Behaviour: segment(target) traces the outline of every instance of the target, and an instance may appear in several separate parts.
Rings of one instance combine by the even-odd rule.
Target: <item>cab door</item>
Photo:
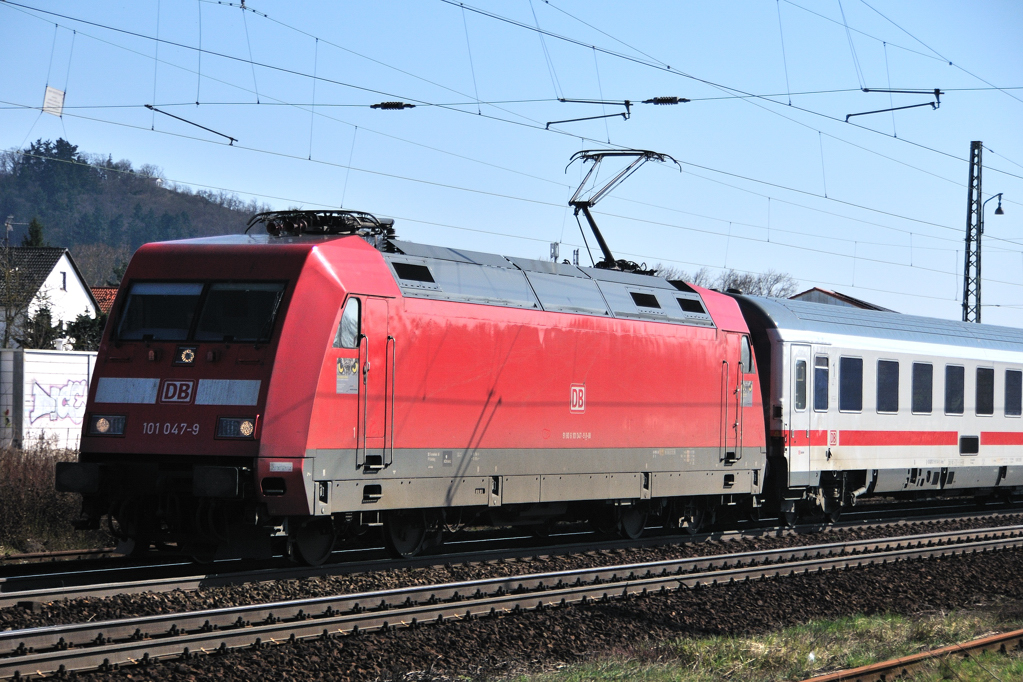
[[[391,449],[389,439],[392,394],[393,390],[393,338],[389,336],[388,299],[365,297],[362,325],[362,336],[361,399],[360,431],[363,435],[361,459],[369,470],[382,468],[390,464]]]
[[[807,485],[809,481],[810,455],[810,433],[809,382],[811,355],[811,346],[804,344],[792,344],[790,348],[788,374],[788,400],[789,406],[788,425],[785,435],[789,474],[789,486]]]

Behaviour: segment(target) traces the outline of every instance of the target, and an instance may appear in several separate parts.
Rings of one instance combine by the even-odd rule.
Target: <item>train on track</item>
[[[651,523],[693,531],[740,515],[830,519],[865,497],[1011,496],[1023,489],[1023,330],[712,291],[604,260],[594,268],[411,243],[396,238],[392,222],[354,211],[288,211],[257,215],[267,233],[146,244],[132,257],[107,324],[91,385],[78,462],[59,464],[56,487],[83,495],[83,529],[107,521],[115,534],[142,549],[156,545],[199,557],[264,557],[283,550],[312,565],[324,561],[332,549],[368,531],[379,532],[392,555],[412,556],[464,525],[526,526],[541,535],[560,519],[586,520],[602,531],[635,538]]]

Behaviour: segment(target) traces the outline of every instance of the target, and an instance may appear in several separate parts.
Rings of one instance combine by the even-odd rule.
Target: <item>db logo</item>
[[[159,399],[161,403],[189,403],[193,401],[194,394],[195,380],[165,380],[161,386]]]
[[[829,430],[828,446],[839,446],[839,436],[837,430]]]
[[[571,384],[570,403],[570,411],[576,413],[581,413],[585,411],[585,384]]]

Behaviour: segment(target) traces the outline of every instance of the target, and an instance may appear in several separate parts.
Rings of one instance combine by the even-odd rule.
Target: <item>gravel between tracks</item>
[[[325,596],[424,585],[621,564],[695,557],[839,542],[1023,524],[1022,514],[932,522],[920,522],[862,529],[832,529],[827,532],[721,541],[714,540],[644,548],[569,555],[539,556],[535,558],[402,569],[297,580],[270,581],[243,585],[161,593],[127,594],[113,597],[64,600],[41,605],[33,612],[16,606],[0,609],[0,630],[15,629],[89,621],[97,621]]]
[[[443,679],[456,676],[489,677],[586,659],[622,650],[631,642],[672,637],[761,632],[814,619],[857,613],[913,613],[999,602],[1023,602],[1023,550],[998,553],[925,561],[706,588],[606,604],[575,607],[455,623],[240,652],[83,675],[89,679],[261,679],[271,670],[276,679]],[[121,596],[109,599],[60,602],[43,606],[38,614],[9,608],[0,614],[3,628],[106,619],[316,595],[596,565],[728,552],[1020,523],[1019,516],[994,519],[904,525],[895,530],[872,529],[801,536],[686,545],[567,557],[553,557],[544,561],[440,567],[204,590],[200,592]]]

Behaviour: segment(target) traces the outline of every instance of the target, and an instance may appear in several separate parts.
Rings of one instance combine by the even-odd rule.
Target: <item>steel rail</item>
[[[713,540],[725,541],[804,534],[817,531],[828,532],[853,529],[897,527],[908,522],[918,523],[933,520],[949,520],[943,516],[873,522],[848,522],[826,525],[804,525],[789,529],[769,528],[754,528],[694,535],[657,535],[634,540],[565,543],[553,546],[506,547],[499,549],[474,549],[457,553],[424,555],[410,559],[381,561],[374,559],[329,564],[314,568],[297,566],[277,567],[262,566],[243,570],[215,570],[139,579],[138,572],[159,570],[159,565],[127,566],[94,571],[80,568],[69,575],[40,575],[0,577],[0,608],[27,602],[44,603],[60,599],[101,598],[119,595],[179,590],[192,591],[200,588],[235,585],[272,580],[284,580],[331,576],[394,569],[434,566],[443,563],[464,563],[573,554],[603,550],[628,549]],[[955,520],[1018,515],[1018,511],[985,510],[959,517]],[[126,578],[111,580],[108,575],[129,573]],[[190,568],[187,564],[169,564],[173,569]]]
[[[407,588],[137,618],[0,632],[0,677],[90,669],[145,662],[156,659],[317,637],[330,637],[393,627],[414,627],[419,624],[601,600],[806,573],[845,569],[915,559],[977,553],[1023,546],[1023,528],[1017,527],[832,544],[828,552],[817,546],[584,569]]]
[[[909,671],[920,667],[931,661],[956,656],[966,657],[985,651],[997,651],[1005,654],[1010,649],[1023,650],[1023,629],[995,635],[971,641],[947,646],[917,654],[809,678],[803,682],[885,682],[894,676],[905,677]]]
[[[0,563],[27,562],[46,562],[65,561],[71,559],[80,559],[86,557],[97,557],[122,556],[113,548],[94,548],[92,549],[64,550],[0,555]]]

